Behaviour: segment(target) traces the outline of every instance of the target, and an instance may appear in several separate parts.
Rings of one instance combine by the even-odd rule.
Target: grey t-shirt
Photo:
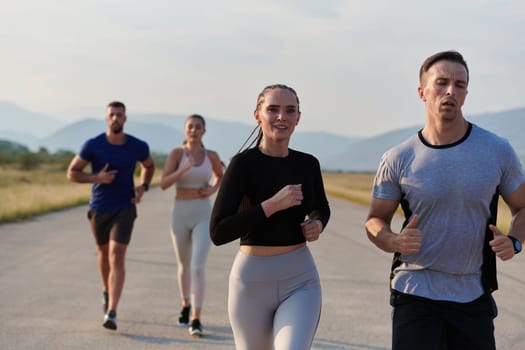
[[[481,280],[481,267],[483,260],[483,249],[488,220],[493,214],[490,205],[496,194],[506,195],[515,191],[525,179],[519,159],[507,140],[470,123],[468,133],[459,142],[444,146],[432,146],[425,141],[420,132],[401,144],[387,151],[383,156],[374,181],[373,194],[375,198],[400,201],[408,220],[412,214],[419,214],[418,228],[422,231],[423,240],[420,252],[414,255],[399,255],[401,264],[394,269],[390,287],[400,292],[438,300],[469,302],[479,297],[484,292]]]

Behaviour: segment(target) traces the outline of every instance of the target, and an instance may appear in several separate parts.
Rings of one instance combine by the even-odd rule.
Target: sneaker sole
[[[190,331],[190,335],[194,338],[201,338],[202,336],[202,332],[195,332],[191,333]]]
[[[117,327],[116,323],[110,320],[108,320],[103,323],[103,327],[110,330],[116,330],[117,328]]]
[[[195,338],[199,338],[202,337],[203,332],[201,331],[203,330],[198,328],[192,329],[192,327],[189,327],[188,331],[191,336]]]

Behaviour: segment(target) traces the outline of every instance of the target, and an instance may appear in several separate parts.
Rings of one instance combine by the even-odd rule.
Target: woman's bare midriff
[[[176,190],[175,198],[178,199],[183,200],[202,199],[203,197],[200,193],[200,189],[196,188],[179,188],[179,186]]]
[[[299,243],[299,244],[288,246],[259,246],[241,245],[240,250],[243,254],[254,256],[270,256],[284,254],[304,247],[307,243]]]

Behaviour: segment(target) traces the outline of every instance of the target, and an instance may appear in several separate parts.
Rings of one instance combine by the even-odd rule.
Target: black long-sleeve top
[[[326,196],[319,163],[317,159],[311,155],[290,149],[287,157],[274,157],[263,154],[257,147],[247,150],[233,157],[225,173],[212,210],[210,226],[210,235],[214,245],[221,245],[240,238],[240,245],[269,246],[286,246],[305,242],[300,225],[307,215],[309,219],[319,219],[326,228],[330,215],[330,209]],[[279,211],[267,218],[262,208],[261,203],[275,194],[285,186],[292,184],[302,184],[303,199],[302,204]],[[249,201],[247,208],[239,209],[241,201]]]

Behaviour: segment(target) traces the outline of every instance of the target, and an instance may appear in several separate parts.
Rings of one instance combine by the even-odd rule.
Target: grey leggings
[[[172,213],[172,238],[178,264],[178,275],[179,291],[182,299],[189,299],[191,294],[191,302],[194,307],[202,307],[205,290],[205,265],[211,244],[209,232],[209,223],[211,211],[211,206],[210,199],[183,200],[175,200]]]
[[[237,253],[231,270],[229,282],[228,311],[237,350],[271,350],[292,349],[296,350],[310,349],[319,321],[321,309],[321,290],[319,278],[315,263],[309,249],[305,246],[289,253],[267,257],[249,256],[241,252]]]

